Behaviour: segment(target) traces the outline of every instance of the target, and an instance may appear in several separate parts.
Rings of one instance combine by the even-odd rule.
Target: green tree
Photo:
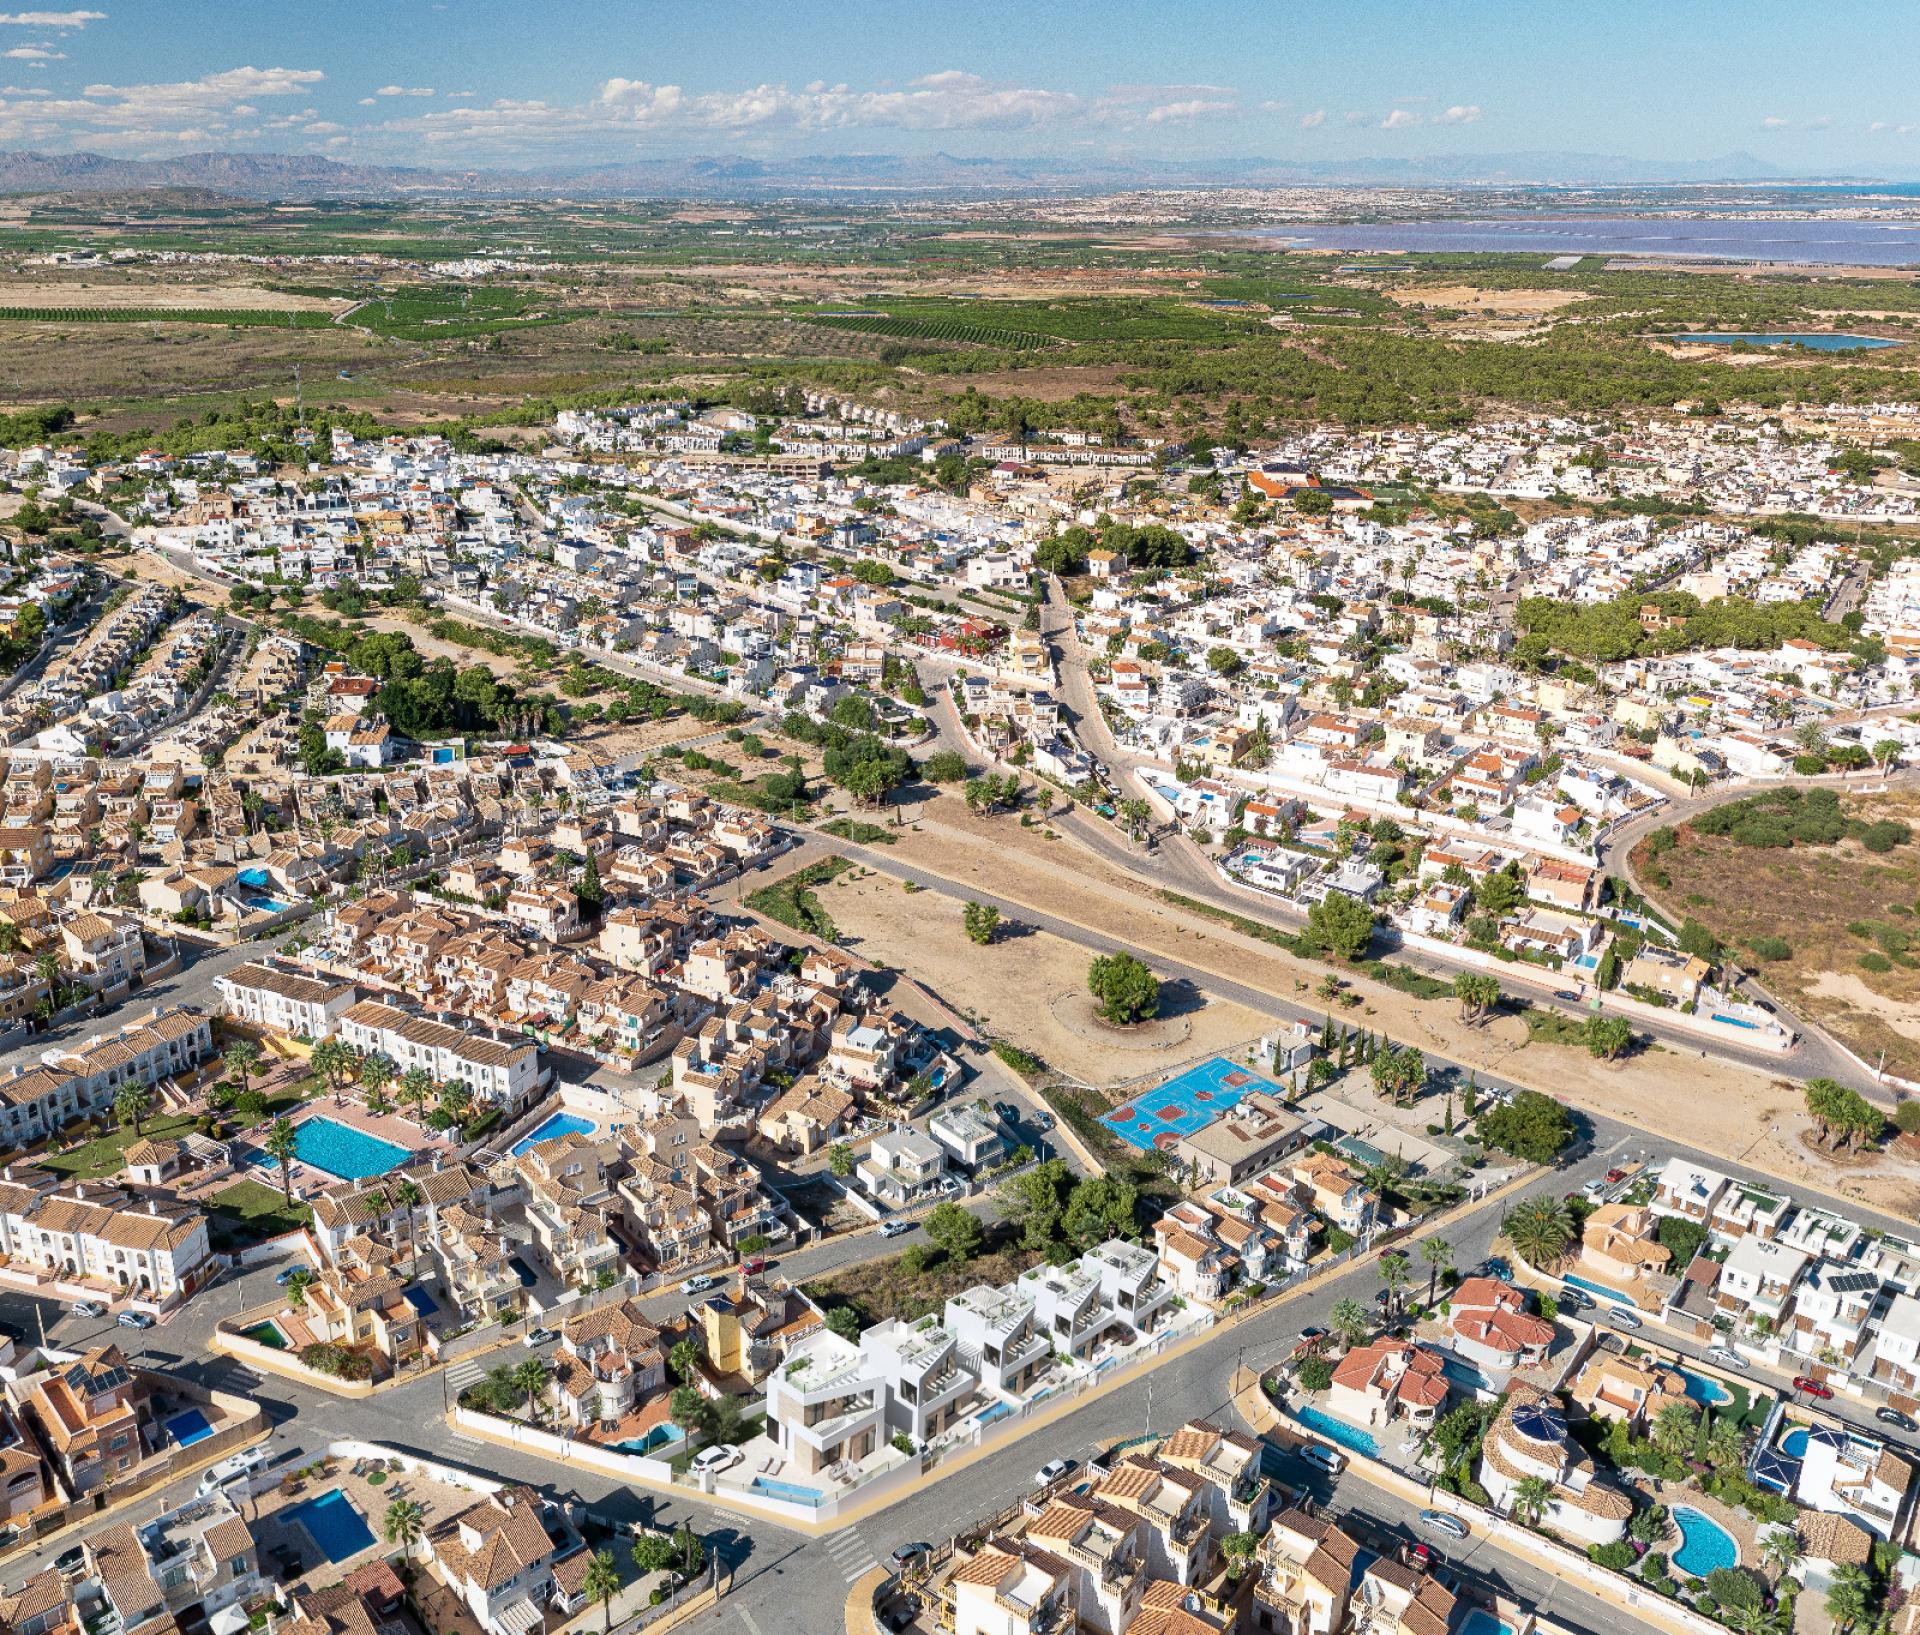
[[[1512,1512],[1529,1526],[1537,1526],[1548,1511],[1553,1499],[1553,1485],[1546,1478],[1538,1476],[1524,1476],[1515,1483],[1512,1496]]]
[[[425,1509],[418,1501],[395,1497],[387,1506],[384,1515],[384,1535],[388,1543],[400,1543],[403,1547],[403,1559],[411,1560],[414,1547],[424,1532]]]
[[[827,1313],[827,1326],[831,1332],[850,1342],[857,1342],[862,1326],[858,1309],[851,1305],[843,1304],[834,1307]]]
[[[400,1088],[403,1098],[414,1105],[417,1110],[423,1108],[433,1089],[432,1075],[422,1068],[415,1067],[408,1070],[400,1077]]]
[[[240,1092],[244,1094],[249,1086],[251,1075],[261,1066],[262,1058],[260,1047],[251,1040],[241,1039],[235,1041],[225,1052],[222,1058],[222,1066],[235,1077]]]
[[[1372,1330],[1372,1318],[1366,1307],[1353,1297],[1343,1297],[1331,1307],[1328,1317],[1328,1325],[1341,1339],[1348,1350],[1359,1345]]]
[[[276,1161],[279,1167],[285,1205],[291,1210],[291,1166],[297,1156],[295,1127],[286,1117],[275,1118],[263,1144],[265,1152]]]
[[[673,1564],[676,1554],[673,1542],[669,1535],[649,1531],[640,1533],[632,1547],[632,1557],[637,1572],[643,1577],[667,1571]]]
[[[996,907],[969,900],[963,908],[964,929],[969,939],[977,945],[986,946],[993,942],[1001,920],[1000,910]]]
[[[940,784],[960,782],[967,778],[969,770],[965,757],[956,751],[944,750],[932,754],[920,765],[919,774],[926,781]]]
[[[1374,913],[1371,907],[1358,899],[1339,892],[1330,892],[1320,901],[1309,908],[1307,936],[1322,949],[1350,961],[1357,961],[1366,956],[1374,935]]]
[[[415,1211],[424,1198],[421,1189],[411,1178],[403,1176],[393,1187],[393,1199],[405,1212],[407,1218],[409,1247],[417,1253],[418,1246],[415,1231]]]
[[[525,1397],[527,1421],[531,1424],[536,1418],[536,1401],[546,1388],[549,1378],[548,1367],[544,1359],[537,1357],[528,1357],[519,1362],[511,1371],[511,1384]]]
[[[1296,1369],[1296,1378],[1301,1388],[1311,1394],[1318,1394],[1327,1390],[1333,1381],[1334,1367],[1330,1360],[1321,1355],[1311,1355],[1301,1360]]]
[[[1588,1017],[1583,1030],[1584,1040],[1591,1054],[1597,1058],[1612,1060],[1619,1056],[1631,1043],[1633,1034],[1630,1022],[1624,1017],[1595,1014]]]
[[[1519,1089],[1506,1104],[1492,1106],[1479,1116],[1475,1128],[1483,1144],[1536,1164],[1550,1164],[1573,1138],[1574,1130],[1571,1116],[1562,1104],[1536,1091]]]
[[[1133,1182],[1110,1172],[1085,1177],[1074,1185],[1062,1219],[1062,1230],[1076,1246],[1085,1249],[1111,1238],[1131,1236],[1136,1230],[1138,1194]]]
[[[1258,1547],[1259,1535],[1249,1531],[1235,1531],[1227,1534],[1220,1540],[1219,1549],[1226,1563],[1229,1580],[1236,1582],[1245,1574]]]
[[[1374,1056],[1369,1068],[1370,1075],[1377,1090],[1396,1104],[1414,1100],[1425,1087],[1427,1074],[1423,1053],[1416,1047],[1409,1046],[1404,1048],[1385,1048]]]
[[[611,1620],[610,1608],[612,1599],[619,1594],[622,1587],[621,1578],[611,1551],[602,1550],[593,1555],[582,1578],[582,1591],[589,1600],[599,1601],[603,1608],[603,1629],[610,1634]]]
[[[1508,1211],[1502,1223],[1502,1231],[1519,1255],[1530,1264],[1543,1269],[1550,1268],[1566,1253],[1574,1237],[1572,1219],[1564,1201],[1544,1192],[1524,1199]]]
[[[1867,1620],[1873,1612],[1877,1596],[1874,1580],[1866,1567],[1851,1561],[1837,1565],[1829,1576],[1829,1586],[1825,1599],[1825,1611],[1839,1629],[1844,1632]]]
[[[1089,967],[1088,985],[1101,1017],[1111,1024],[1125,1026],[1151,1018],[1157,1013],[1159,1004],[1159,984],[1145,964],[1129,953],[1096,956]]]
[[[699,1356],[698,1346],[690,1335],[676,1341],[668,1353],[668,1363],[675,1377],[683,1384],[690,1384],[693,1380],[698,1366]]]
[[[1460,1003],[1463,1017],[1469,1021],[1476,1021],[1500,1002],[1501,990],[1498,981],[1491,975],[1467,971],[1456,974],[1453,984],[1453,995]]]
[[[1404,1253],[1389,1252],[1380,1256],[1377,1265],[1377,1271],[1384,1289],[1388,1295],[1388,1309],[1390,1314],[1397,1314],[1403,1292],[1411,1280],[1411,1270],[1408,1258]]]
[[[979,1219],[958,1203],[948,1200],[935,1206],[923,1223],[927,1238],[945,1254],[950,1263],[957,1265],[973,1259],[985,1245],[985,1231]]]
[[[827,1156],[830,1171],[836,1178],[844,1180],[852,1174],[855,1163],[853,1150],[850,1145],[844,1142],[836,1142],[829,1147]]]
[[[122,1086],[114,1097],[114,1109],[117,1120],[123,1126],[132,1126],[136,1138],[141,1134],[144,1120],[151,1109],[153,1098],[151,1090],[142,1083],[131,1081]]]
[[[1429,1268],[1429,1290],[1427,1301],[1429,1308],[1433,1305],[1437,1290],[1438,1279],[1452,1267],[1454,1254],[1452,1245],[1446,1239],[1436,1236],[1429,1236],[1420,1244],[1420,1260]]]
[[[1066,1207],[1073,1185],[1073,1174],[1064,1160],[1053,1157],[1003,1181],[998,1192],[1009,1218],[1020,1226],[1022,1247],[1031,1250],[1045,1250],[1059,1240]]]

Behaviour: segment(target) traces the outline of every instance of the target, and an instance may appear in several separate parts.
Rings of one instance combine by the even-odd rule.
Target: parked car
[[[759,1275],[769,1269],[771,1262],[768,1256],[756,1254],[747,1257],[742,1261],[741,1268],[744,1274],[751,1276]]]
[[[912,1231],[917,1223],[898,1219],[889,1219],[880,1223],[877,1230],[881,1236],[889,1239]]]
[[[1722,1367],[1741,1372],[1747,1371],[1750,1365],[1746,1359],[1729,1347],[1715,1346],[1708,1349],[1705,1355],[1706,1360]]]
[[[933,1547],[929,1542],[916,1541],[901,1545],[891,1552],[890,1558],[895,1574],[903,1573],[919,1560],[931,1554]]]
[[[1585,1291],[1571,1286],[1564,1286],[1551,1296],[1556,1302],[1559,1308],[1570,1312],[1592,1308],[1596,1305],[1595,1297]]]
[[[1048,1462],[1035,1473],[1035,1485],[1042,1488],[1050,1486],[1070,1473],[1076,1466],[1076,1461],[1070,1458],[1058,1458]]]
[[[1911,1417],[1888,1406],[1882,1406],[1876,1409],[1876,1418],[1879,1422],[1890,1425],[1908,1432],[1913,1432],[1920,1428]]]
[[[276,1274],[273,1281],[277,1286],[286,1287],[308,1269],[301,1267],[289,1267]]]
[[[1556,990],[1554,996],[1557,1000],[1567,1003],[1580,1003],[1580,995],[1576,992],[1569,990]]]
[[[57,1557],[53,1563],[54,1569],[65,1577],[80,1572],[85,1564],[84,1545],[76,1544]]]
[[[743,1455],[739,1447],[728,1444],[718,1444],[701,1450],[690,1462],[690,1469],[698,1473],[718,1472],[742,1461]]]
[[[1605,1180],[1610,1185],[1618,1184],[1627,1178],[1627,1173],[1623,1168],[1615,1167],[1606,1171]]]
[[[682,1282],[680,1286],[680,1292],[689,1295],[701,1294],[715,1287],[716,1280],[712,1275],[702,1273],[693,1275]]]
[[[996,1113],[1001,1120],[1011,1123],[1019,1121],[1020,1111],[1016,1105],[1006,1101],[1001,1101],[994,1104]]]
[[[1345,1457],[1334,1449],[1317,1444],[1304,1444],[1295,1451],[1302,1460],[1329,1474],[1336,1475],[1343,1469],[1346,1462]]]
[[[1043,1111],[1037,1115],[1033,1122],[1038,1130],[1043,1132],[1053,1130],[1055,1123],[1054,1115],[1049,1112]]]
[[[1610,1306],[1605,1316],[1605,1321],[1612,1326],[1631,1331],[1640,1330],[1643,1325],[1641,1319],[1633,1312],[1626,1307],[1616,1305]]]
[[[1605,1179],[1597,1178],[1588,1182],[1583,1186],[1582,1191],[1587,1198],[1593,1200],[1598,1200],[1604,1197],[1608,1189],[1609,1184]]]
[[[1418,1518],[1421,1524],[1432,1530],[1463,1541],[1469,1536],[1468,1524],[1460,1518],[1448,1512],[1428,1509],[1421,1511]]]
[[[546,1327],[534,1327],[529,1330],[523,1338],[523,1345],[531,1349],[553,1342],[559,1338],[558,1330]]]
[[[1439,1552],[1423,1542],[1415,1541],[1407,1547],[1405,1553],[1406,1564],[1420,1571],[1429,1571],[1440,1564],[1444,1559]]]
[[[69,1308],[70,1315],[82,1318],[96,1318],[104,1315],[105,1309],[103,1305],[83,1298],[72,1303]]]
[[[1324,1343],[1328,1336],[1328,1330],[1321,1326],[1312,1326],[1302,1329],[1293,1351],[1293,1356],[1297,1357],[1312,1351]]]
[[[1470,1275],[1491,1278],[1503,1282],[1513,1282],[1513,1275],[1510,1267],[1504,1259],[1497,1257],[1490,1257],[1479,1264]]]
[[[1834,1395],[1833,1389],[1823,1383],[1808,1376],[1795,1376],[1792,1383],[1795,1392],[1801,1393],[1818,1400],[1831,1400]]]
[[[116,1319],[117,1326],[144,1331],[154,1326],[155,1320],[151,1315],[139,1311],[129,1310],[119,1313]]]

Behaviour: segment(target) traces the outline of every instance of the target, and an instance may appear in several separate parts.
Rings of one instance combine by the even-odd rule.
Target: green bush
[[[1792,947],[1784,938],[1770,936],[1758,936],[1749,940],[1748,946],[1757,958],[1769,961],[1782,961],[1792,957]]]
[[[1632,1545],[1623,1539],[1604,1545],[1593,1545],[1588,1547],[1589,1558],[1597,1564],[1612,1571],[1623,1572],[1630,1570],[1637,1559]]]
[[[1892,962],[1884,954],[1868,951],[1857,956],[1857,964],[1862,969],[1875,974],[1883,974],[1892,970]]]

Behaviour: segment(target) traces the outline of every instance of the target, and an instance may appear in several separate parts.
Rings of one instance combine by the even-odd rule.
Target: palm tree
[[[411,1559],[412,1549],[424,1532],[425,1509],[419,1502],[395,1497],[386,1508],[384,1522],[385,1539],[390,1543],[403,1544],[404,1559]]]
[[[343,1041],[335,1038],[327,1038],[316,1045],[312,1053],[310,1064],[315,1071],[323,1076],[331,1090],[337,1095],[350,1077],[358,1071],[359,1055]]]
[[[275,1119],[264,1142],[265,1151],[278,1162],[282,1179],[283,1195],[287,1207],[291,1209],[291,1164],[297,1156],[295,1128],[289,1119],[283,1116]]]
[[[1528,1476],[1517,1480],[1512,1495],[1512,1511],[1530,1526],[1537,1526],[1553,1501],[1553,1485],[1544,1477]]]
[[[1796,1530],[1788,1526],[1776,1525],[1769,1531],[1761,1548],[1760,1557],[1762,1565],[1774,1574],[1777,1581],[1788,1576],[1804,1560],[1805,1550]]]
[[[1438,1277],[1453,1267],[1453,1247],[1448,1241],[1437,1236],[1430,1236],[1421,1243],[1420,1253],[1422,1261],[1429,1267],[1430,1278],[1427,1304],[1432,1307],[1436,1294]]]
[[[548,1379],[547,1365],[542,1358],[532,1357],[524,1360],[513,1368],[510,1377],[513,1387],[525,1394],[527,1401],[527,1416],[530,1423],[536,1418],[535,1405],[537,1397],[545,1389]]]
[[[136,1138],[141,1135],[143,1122],[152,1105],[152,1092],[144,1085],[137,1082],[128,1082],[116,1094],[113,1105],[117,1119],[123,1126],[131,1124]]]
[[[402,1177],[393,1188],[393,1201],[406,1211],[410,1249],[417,1255],[417,1242],[414,1212],[423,1196],[418,1185],[411,1178]]]
[[[20,952],[22,945],[22,938],[19,926],[10,920],[0,921],[0,954],[14,954]]]
[[[258,1045],[249,1040],[241,1039],[232,1044],[223,1055],[222,1066],[235,1076],[240,1094],[246,1094],[252,1074],[262,1063],[262,1054]]]
[[[1691,1452],[1698,1429],[1697,1413],[1688,1401],[1676,1400],[1665,1404],[1656,1412],[1650,1439],[1658,1451],[1670,1457],[1683,1457]]]
[[[1390,1252],[1380,1256],[1377,1268],[1380,1279],[1389,1297],[1387,1304],[1389,1313],[1394,1313],[1399,1306],[1401,1293],[1411,1280],[1411,1269],[1408,1257],[1404,1253]]]
[[[391,1058],[380,1052],[372,1052],[358,1063],[357,1073],[358,1081],[369,1091],[369,1101],[381,1092],[387,1084],[394,1080],[397,1069]]]
[[[401,1077],[399,1083],[401,1093],[404,1099],[414,1104],[416,1111],[423,1106],[432,1091],[433,1083],[431,1075],[423,1069],[416,1067],[408,1070]]]
[[[1509,1211],[1502,1224],[1502,1232],[1523,1259],[1535,1266],[1550,1266],[1564,1255],[1573,1237],[1572,1221],[1564,1202],[1550,1194],[1540,1194],[1523,1200]]]
[[[453,1124],[463,1123],[471,1109],[472,1095],[467,1086],[458,1081],[449,1080],[440,1087],[439,1106]]]
[[[1328,1324],[1350,1350],[1366,1337],[1372,1326],[1371,1316],[1364,1305],[1354,1298],[1346,1297],[1336,1302],[1329,1312]]]
[[[597,1600],[602,1604],[604,1628],[610,1632],[610,1605],[612,1598],[621,1591],[622,1582],[611,1552],[603,1550],[595,1554],[589,1563],[582,1580],[582,1592],[591,1600]]]
[[[1873,1581],[1864,1566],[1849,1562],[1837,1565],[1830,1576],[1824,1610],[1841,1630],[1846,1631],[1869,1616],[1874,1600]]]
[[[1744,1463],[1746,1450],[1746,1436],[1738,1422],[1730,1418],[1716,1415],[1706,1434],[1703,1457],[1716,1473],[1725,1474],[1739,1470]]]

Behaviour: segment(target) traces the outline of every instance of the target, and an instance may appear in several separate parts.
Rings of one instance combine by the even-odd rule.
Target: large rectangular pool
[[[520,1156],[539,1143],[568,1134],[591,1135],[598,1127],[593,1120],[565,1112],[555,1112],[510,1148],[510,1155]]]
[[[366,1521],[342,1491],[334,1489],[294,1506],[282,1515],[285,1523],[301,1525],[330,1563],[337,1565],[373,1546],[377,1541]]]
[[[300,1122],[293,1131],[296,1160],[341,1179],[354,1180],[385,1174],[406,1162],[412,1155],[408,1149],[345,1124],[317,1115]],[[280,1162],[262,1150],[250,1153],[245,1161],[255,1166],[277,1170]]]

